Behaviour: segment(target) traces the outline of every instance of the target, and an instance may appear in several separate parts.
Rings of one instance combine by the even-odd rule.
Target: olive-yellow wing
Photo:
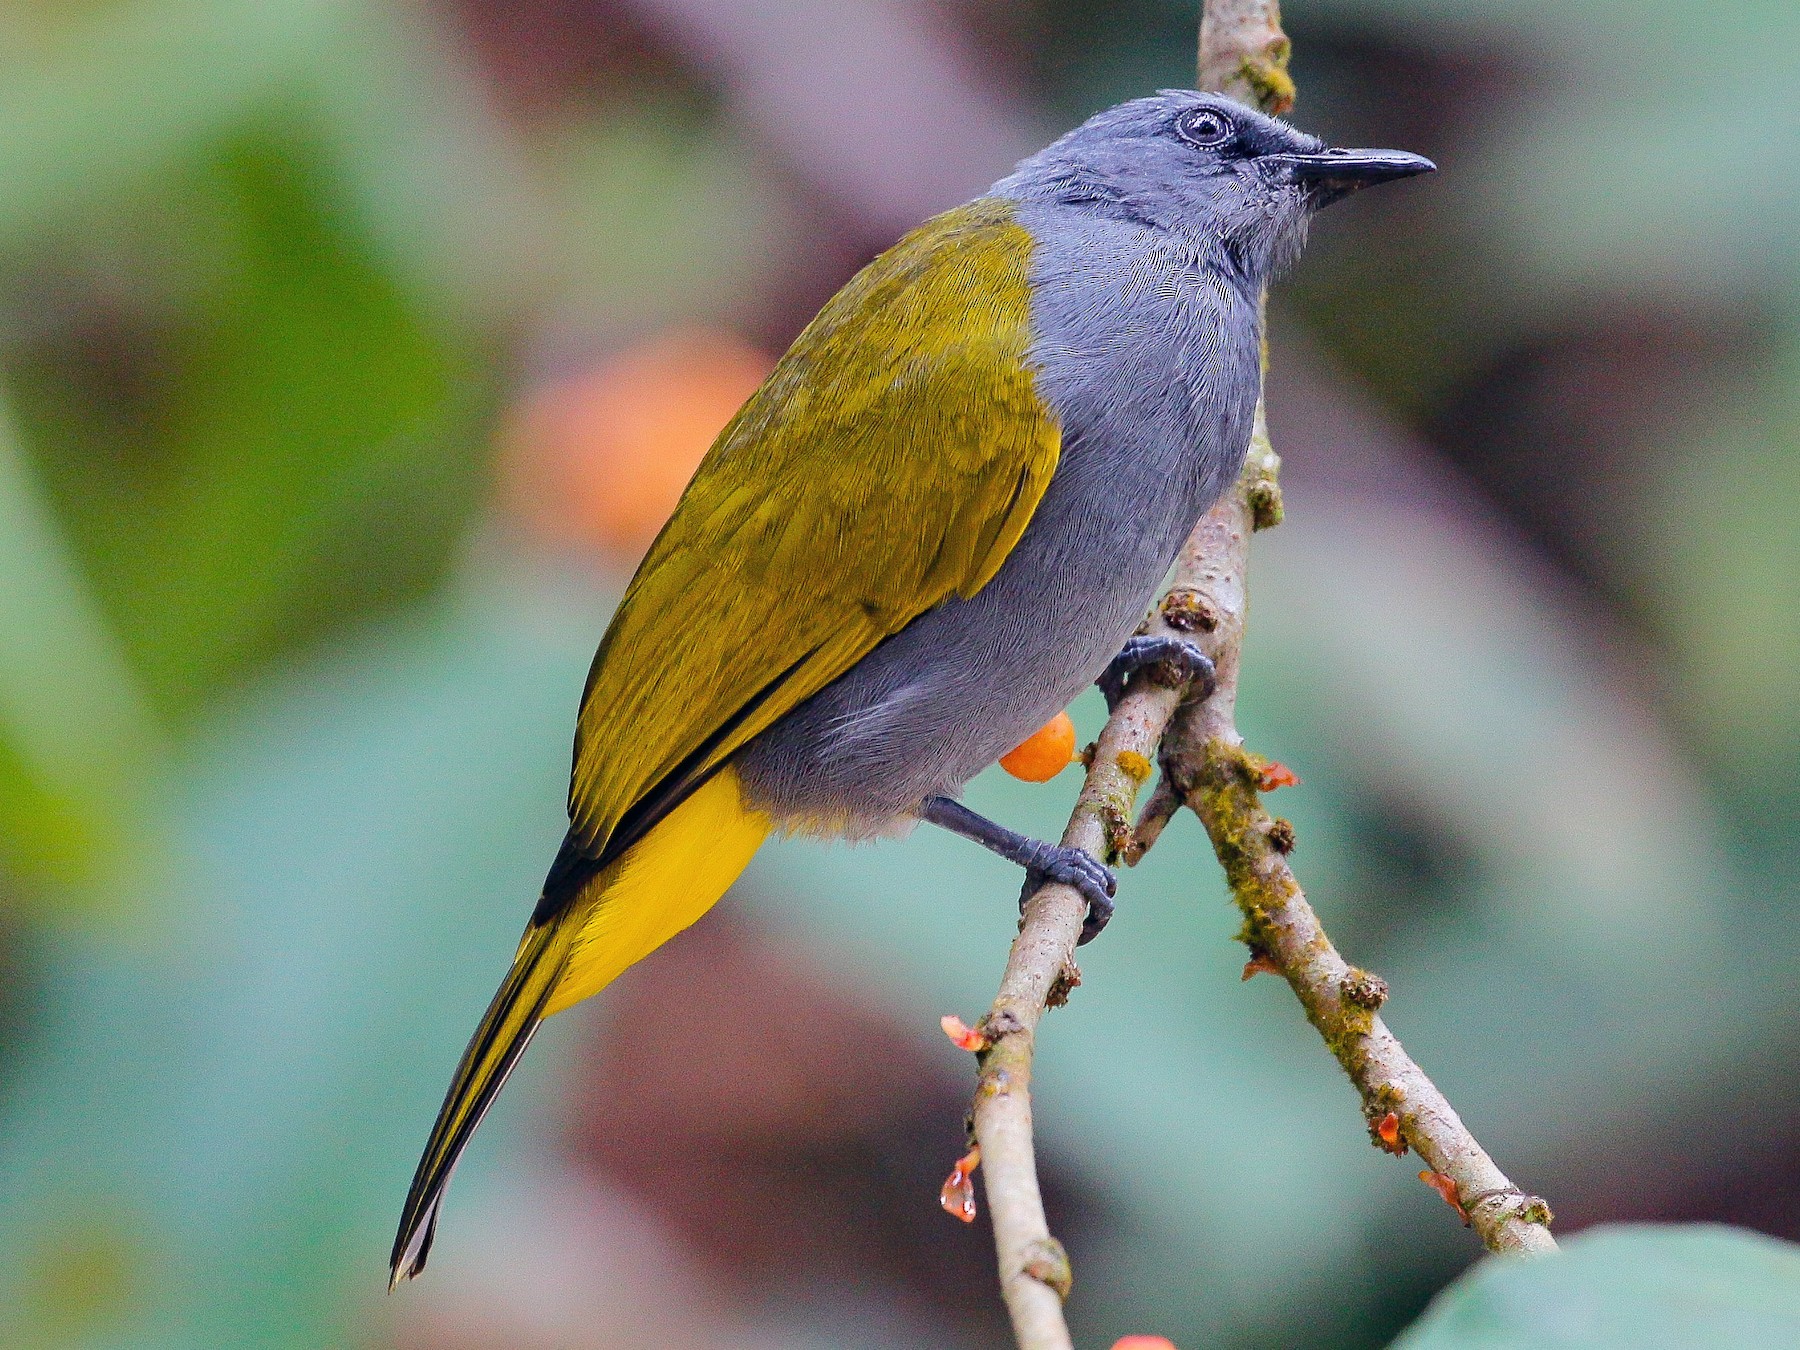
[[[393,1283],[423,1269],[450,1173],[544,1016],[587,995],[714,902],[760,841],[765,826],[747,825],[725,766],[736,750],[913,620],[953,596],[971,596],[993,576],[1023,532],[1058,463],[1060,430],[1036,393],[1030,362],[1030,236],[1003,201],[983,200],[931,220],[872,263],[827,304],[713,446],[628,588],[591,668],[579,717],[569,800],[570,829],[511,968],[462,1058],[412,1183],[390,1261]]]
[[[641,566],[594,660],[580,713],[569,801],[572,845],[592,859],[617,855],[756,734],[848,669],[883,639],[950,597],[972,595],[990,579],[1021,535],[1056,466],[1061,439],[1054,418],[1038,397],[1029,363],[1029,234],[1012,219],[1009,204],[989,199],[939,216],[875,261],[830,301],[716,442]],[[538,918],[548,919],[561,898],[547,894]]]

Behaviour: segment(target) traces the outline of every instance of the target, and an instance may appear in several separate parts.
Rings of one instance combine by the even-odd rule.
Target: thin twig
[[[1397,1152],[1408,1144],[1431,1168],[1424,1176],[1445,1193],[1492,1251],[1553,1251],[1548,1204],[1516,1187],[1477,1142],[1443,1096],[1376,1014],[1388,991],[1382,980],[1347,964],[1331,943],[1287,863],[1293,829],[1264,811],[1258,790],[1268,765],[1245,751],[1234,722],[1239,660],[1246,618],[1249,541],[1252,530],[1280,523],[1279,466],[1259,403],[1251,451],[1239,482],[1191,536],[1177,564],[1172,590],[1153,621],[1156,630],[1194,632],[1217,666],[1217,687],[1209,699],[1181,707],[1161,746],[1162,777],[1126,851],[1131,862],[1143,856],[1179,803],[1188,805],[1201,818],[1245,922],[1240,935],[1251,951],[1251,968],[1280,972],[1362,1096],[1374,1141]],[[1200,82],[1277,113],[1292,103],[1293,87],[1285,72],[1288,47],[1274,0],[1207,0],[1201,26]]]
[[[1267,970],[1286,978],[1313,1023],[1360,1093],[1373,1141],[1395,1152],[1410,1144],[1492,1251],[1553,1251],[1548,1204],[1519,1190],[1474,1139],[1448,1102],[1376,1014],[1388,991],[1382,979],[1349,965],[1332,945],[1294,876],[1285,854],[1293,847],[1292,828],[1264,811],[1259,792],[1270,765],[1245,751],[1234,721],[1238,668],[1247,610],[1246,574],[1251,533],[1280,518],[1279,464],[1260,422],[1245,471],[1233,492],[1210,513],[1184,547],[1172,587],[1150,631],[1187,631],[1217,663],[1218,684],[1208,700],[1181,705],[1161,745],[1163,775],[1125,852],[1133,862],[1147,851],[1175,806],[1188,805],[1202,820],[1245,922],[1239,935],[1251,951],[1251,970]]]
[[[1204,0],[1199,31],[1198,88],[1222,92],[1242,103],[1276,116],[1286,113],[1295,102],[1296,90],[1288,71],[1291,43],[1281,26],[1277,0]]]
[[[1087,904],[1072,887],[1054,884],[1039,889],[1026,907],[995,1001],[976,1029],[990,1042],[982,1055],[972,1114],[989,1214],[994,1230],[1002,1290],[1021,1350],[1065,1350],[1071,1343],[1061,1306],[1073,1279],[1067,1254],[1048,1230],[1037,1179],[1029,1089],[1036,1027],[1047,1006],[1058,1006],[1080,979],[1073,955]],[[1061,843],[1115,862],[1130,836],[1131,813],[1138,791],[1150,775],[1157,744],[1180,699],[1180,691],[1139,678],[1117,706],[1092,751],[1087,776]]]
[[[1201,521],[1183,548],[1171,587],[1145,631],[1178,633],[1199,642],[1216,664],[1217,690],[1204,701],[1183,703],[1184,690],[1158,681],[1163,672],[1147,671],[1129,685],[1090,754],[1087,776],[1062,842],[1111,863],[1140,859],[1181,804],[1200,815],[1241,909],[1253,967],[1279,970],[1362,1095],[1373,1138],[1386,1147],[1412,1146],[1491,1250],[1554,1250],[1548,1205],[1511,1184],[1375,1013],[1387,991],[1381,980],[1347,964],[1328,940],[1285,860],[1292,830],[1263,811],[1257,791],[1267,765],[1245,752],[1233,718],[1246,609],[1248,549],[1251,532],[1280,522],[1279,468],[1259,400],[1250,454],[1235,486]],[[1068,1255],[1048,1229],[1036,1171],[1030,1090],[1035,1031],[1046,1008],[1061,1003],[1081,980],[1073,958],[1086,904],[1070,886],[1047,885],[1027,905],[995,1001],[977,1029],[986,1038],[971,1117],[995,1239],[1002,1290],[1020,1350],[1072,1350],[1062,1306],[1073,1280]],[[1288,110],[1295,93],[1286,69],[1289,49],[1274,0],[1206,0],[1201,23],[1200,83],[1275,114]],[[1160,749],[1163,776],[1133,830],[1129,815]]]

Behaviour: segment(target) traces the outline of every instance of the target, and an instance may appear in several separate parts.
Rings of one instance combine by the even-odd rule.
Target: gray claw
[[[1183,638],[1167,635],[1134,636],[1125,645],[1096,682],[1110,710],[1116,706],[1132,676],[1151,666],[1166,666],[1176,680],[1189,682],[1197,691],[1200,698],[1208,697],[1215,687],[1216,675],[1212,661],[1196,644]]]
[[[1068,885],[1080,892],[1089,906],[1077,946],[1089,942],[1105,927],[1115,911],[1116,877],[1110,869],[1080,849],[1046,845],[1043,852],[1028,869],[1020,900],[1021,906],[1043,885],[1052,882]]]

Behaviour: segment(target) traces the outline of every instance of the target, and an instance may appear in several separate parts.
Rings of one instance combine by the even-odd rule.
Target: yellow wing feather
[[[1028,370],[1030,237],[1001,202],[964,206],[926,224],[869,266],[827,305],[715,444],[632,582],[593,663],[578,724],[570,797],[571,832],[509,973],[460,1063],[411,1187],[391,1258],[394,1283],[423,1269],[454,1164],[542,1019],[588,996],[711,907],[760,845],[771,823],[742,800],[735,771],[718,772],[739,747],[915,618],[952,596],[971,596],[993,576],[1024,530],[1056,467],[1061,439]]]
[[[1004,202],[988,200],[938,216],[876,260],[829,302],[715,443],[633,581],[593,663],[578,725],[569,804],[574,837],[596,857],[634,807],[672,778],[696,785],[741,746],[916,617],[951,597],[972,595],[992,576],[1021,535],[1054,470],[1061,445],[1057,425],[1037,394],[1028,361],[1030,237]]]

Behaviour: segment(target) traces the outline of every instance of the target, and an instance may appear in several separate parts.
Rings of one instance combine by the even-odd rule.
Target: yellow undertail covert
[[[770,831],[771,823],[765,814],[744,808],[737,773],[728,767],[709,780],[611,866],[596,876],[570,911],[581,925],[542,1015],[550,1016],[598,992],[625,970],[702,916],[737,878]]]

